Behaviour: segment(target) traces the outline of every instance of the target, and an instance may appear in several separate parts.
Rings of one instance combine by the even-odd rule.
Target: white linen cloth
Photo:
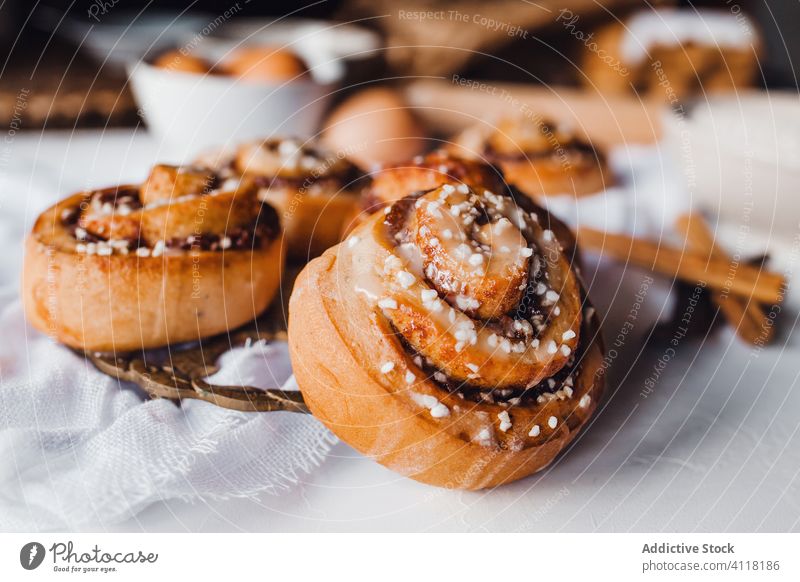
[[[0,323],[5,334],[0,344],[0,459],[0,530],[74,529],[87,524],[108,524],[130,518],[152,502],[171,499],[220,499],[281,492],[318,465],[335,439],[311,416],[288,412],[246,413],[224,409],[202,401],[186,400],[179,406],[164,399],[150,400],[136,388],[103,375],[77,355],[25,327],[20,306],[15,299],[3,311]],[[265,387],[289,377],[286,344],[255,344],[248,348],[238,348],[222,356],[222,368],[211,380],[217,383],[243,383]],[[283,386],[288,389],[296,388],[291,377]]]

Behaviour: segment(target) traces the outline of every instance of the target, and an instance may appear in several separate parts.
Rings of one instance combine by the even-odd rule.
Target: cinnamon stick
[[[711,296],[728,322],[742,339],[753,344],[764,344],[770,341],[773,334],[774,327],[769,324],[765,313],[761,305],[755,300],[751,298],[732,295],[723,291],[712,290]],[[681,216],[676,222],[676,227],[684,234],[689,245],[697,251],[709,251],[711,256],[718,259],[729,261],[730,257],[716,244],[714,235],[701,214],[697,213],[691,213]]]
[[[648,269],[670,277],[676,277],[693,282],[704,282],[710,288],[753,299],[763,303],[773,304],[780,302],[783,294],[784,279],[780,275],[762,270],[746,264],[733,265],[730,261],[712,257],[707,253],[697,253],[696,251],[676,248],[644,239],[634,238],[627,235],[609,233],[589,228],[581,228],[577,233],[579,245],[597,251],[602,255]]]

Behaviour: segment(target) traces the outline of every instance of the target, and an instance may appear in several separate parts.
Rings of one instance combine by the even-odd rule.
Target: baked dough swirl
[[[39,216],[27,240],[21,291],[29,323],[68,346],[95,351],[128,351],[196,340],[237,327],[254,318],[266,308],[278,289],[283,265],[279,221],[275,210],[257,200],[255,186],[225,181],[206,169],[157,165],[143,185],[126,185],[79,193],[62,200]]]
[[[527,117],[520,119],[507,118],[498,122],[496,127],[479,126],[468,129],[458,136],[450,150],[455,155],[483,160],[501,168],[508,182],[535,199],[540,199],[544,196],[557,196],[564,195],[581,196],[600,192],[613,185],[613,177],[603,152],[586,140],[579,137],[562,126],[544,119]]]
[[[423,482],[441,486],[472,489],[494,486],[524,477],[548,464],[590,417],[602,392],[602,351],[598,324],[564,248],[574,249],[573,241],[560,238],[567,230],[544,211],[526,200],[519,205],[509,193],[445,184],[430,190],[412,193],[370,217],[343,242],[309,264],[299,276],[290,301],[289,344],[295,375],[310,410],[343,440],[392,469]]]
[[[273,138],[243,143],[231,152],[219,152],[201,157],[197,162],[216,169],[223,175],[250,181],[258,187],[260,199],[268,203],[278,211],[284,230],[285,245],[290,258],[304,260],[316,256],[340,241],[346,219],[358,205],[361,172],[342,155],[322,148],[313,143],[294,138]]]
[[[631,94],[639,98],[665,101],[674,107],[678,101],[685,101],[693,97],[707,99],[710,93],[744,91],[759,79],[759,62],[764,45],[757,23],[740,12],[710,9],[662,8],[648,8],[634,12],[623,20],[615,20],[593,32],[595,39],[594,48],[603,47],[602,56],[587,46],[580,58],[581,79],[587,90],[603,94]]]

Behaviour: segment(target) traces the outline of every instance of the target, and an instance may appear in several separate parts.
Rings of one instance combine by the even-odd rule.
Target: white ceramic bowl
[[[181,161],[213,146],[226,146],[248,139],[278,135],[312,136],[317,133],[331,98],[342,82],[348,64],[360,65],[380,49],[380,38],[373,32],[350,24],[298,19],[285,19],[272,22],[259,19],[244,19],[224,25],[213,34],[185,36],[183,46],[191,48],[192,53],[215,63],[223,61],[241,46],[266,45],[280,46],[296,52],[309,67],[310,77],[279,84],[241,80],[234,77],[193,74],[167,70],[142,62],[129,67],[132,88],[143,118],[161,146],[160,157]]]
[[[337,86],[335,82],[324,83],[311,80],[298,80],[277,84],[243,81],[234,77],[205,75],[171,71],[142,62],[130,69],[131,84],[141,115],[159,144],[161,156],[180,161],[212,146],[225,146],[249,139],[274,135],[295,135],[303,137],[315,134],[329,103],[330,96]]]

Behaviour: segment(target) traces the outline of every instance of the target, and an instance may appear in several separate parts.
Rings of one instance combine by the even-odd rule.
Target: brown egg
[[[211,68],[210,64],[202,58],[190,55],[183,55],[179,50],[173,50],[162,54],[154,60],[154,65],[158,67],[174,71],[203,74],[207,73]]]
[[[295,53],[281,48],[265,46],[243,47],[236,51],[223,63],[221,68],[227,74],[250,80],[275,82],[291,80],[307,72],[308,68],[305,64]]]
[[[380,164],[396,163],[412,158],[426,149],[426,135],[401,95],[396,91],[387,87],[376,87],[363,90],[351,96],[341,103],[330,115],[325,125],[323,139],[333,150],[343,152],[356,164],[365,170],[369,170]]]

